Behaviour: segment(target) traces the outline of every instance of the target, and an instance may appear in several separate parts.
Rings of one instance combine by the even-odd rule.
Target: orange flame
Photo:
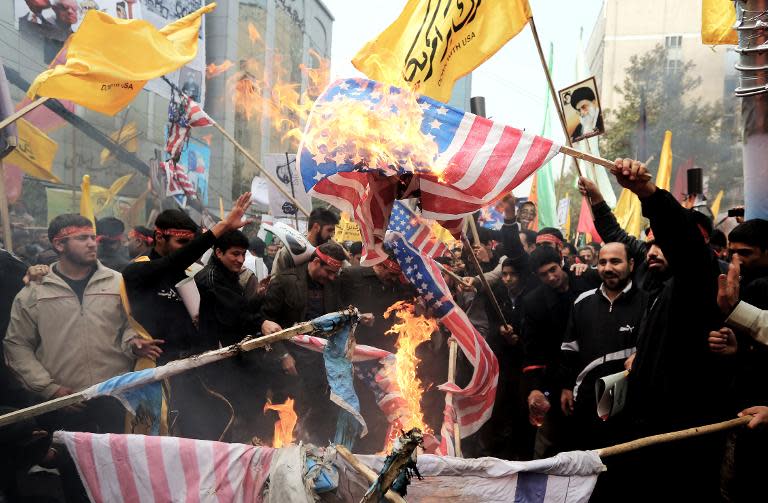
[[[206,68],[206,78],[209,79],[221,74],[225,72],[233,66],[233,62],[226,60],[219,65],[217,65],[214,63],[209,64]]]
[[[386,319],[393,313],[400,322],[394,324],[387,334],[396,334],[398,338],[396,343],[395,368],[397,382],[402,396],[406,404],[406,410],[390,431],[396,436],[400,429],[407,431],[415,427],[421,428],[422,432],[429,433],[433,430],[425,422],[421,406],[421,400],[424,389],[420,380],[417,376],[417,369],[420,361],[416,354],[416,349],[421,343],[430,340],[432,333],[439,329],[436,321],[414,313],[414,305],[400,300],[388,308],[384,315]],[[387,448],[391,447],[391,442],[395,438],[389,438]]]
[[[288,398],[284,404],[272,404],[271,400],[267,400],[264,409],[264,414],[269,410],[277,411],[279,419],[274,423],[273,448],[279,448],[292,443],[294,439],[293,432],[297,422],[298,417],[294,409],[294,399]]]
[[[258,42],[262,42],[262,38],[259,32],[256,27],[253,23],[249,22],[248,25],[248,30],[249,38],[252,44],[256,44]]]

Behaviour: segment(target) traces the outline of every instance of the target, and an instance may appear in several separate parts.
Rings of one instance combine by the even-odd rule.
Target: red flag
[[[587,233],[591,235],[593,241],[595,241],[599,243],[603,241],[596,229],[594,225],[591,209],[587,198],[583,197],[577,228],[577,232]]]

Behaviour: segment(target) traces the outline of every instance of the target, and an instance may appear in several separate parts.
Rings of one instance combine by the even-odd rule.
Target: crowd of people
[[[531,202],[518,207],[513,196],[503,199],[504,223],[499,230],[480,229],[471,249],[458,246],[439,259],[454,299],[497,356],[500,373],[493,415],[481,430],[461,442],[465,456],[524,460],[547,457],[571,449],[595,449],[645,436],[716,422],[746,414],[754,416],[748,427],[661,445],[611,457],[594,493],[594,501],[648,501],[664,486],[663,500],[740,501],[759,493],[761,458],[768,444],[762,425],[768,423],[768,390],[761,378],[768,367],[768,220],[754,219],[739,224],[724,238],[707,215],[682,206],[670,193],[653,185],[642,162],[618,159],[612,171],[619,184],[638,195],[650,224],[644,241],[628,235],[620,226],[594,183],[581,177],[578,188],[590,201],[596,229],[604,241],[576,248],[555,228],[532,229],[537,210]],[[301,262],[289,247],[259,239],[247,214],[251,194],[243,194],[223,221],[203,230],[181,209],[164,210],[150,228],[138,226],[127,231],[118,218],[102,218],[94,224],[78,214],[60,214],[49,223],[47,240],[27,263],[1,249],[0,332],[4,335],[0,371],[0,413],[69,395],[124,372],[161,364],[242,341],[247,336],[267,335],[351,305],[364,314],[356,333],[356,342],[395,352],[396,337],[387,333],[393,322],[382,314],[397,301],[419,302],[415,289],[408,285],[394,256],[372,267],[361,266],[362,243],[339,244],[332,239],[339,220],[335,212],[317,207],[309,217],[305,240],[315,248],[309,259]],[[338,408],[330,400],[322,354],[283,342],[170,378],[166,418],[160,433],[202,439],[271,444],[274,417],[263,413],[265,404],[294,399],[299,422],[295,431],[298,439],[326,446],[338,433]],[[10,501],[19,496],[20,482],[31,465],[60,469],[62,490],[69,502],[85,498],[65,451],[50,443],[54,430],[148,433],[149,427],[143,415],[128,416],[118,401],[108,397],[94,399],[0,429],[3,451],[0,494]],[[419,348],[420,379],[428,385],[422,403],[429,426],[439,432],[444,400],[435,387],[446,380],[449,333],[442,328]],[[377,406],[375,392],[355,382],[369,434],[355,443],[355,452],[380,452],[389,423]],[[624,372],[627,381],[626,400],[614,397],[614,407],[601,416],[597,412],[601,379]],[[176,286],[192,276],[200,294],[199,315],[193,319]],[[473,369],[460,357],[457,384],[466,384]]]

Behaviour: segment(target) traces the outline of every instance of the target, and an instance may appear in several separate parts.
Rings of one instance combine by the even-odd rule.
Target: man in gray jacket
[[[157,347],[140,340],[129,324],[120,299],[120,274],[103,266],[97,259],[97,241],[92,223],[80,215],[64,214],[55,218],[49,226],[48,235],[59,258],[39,283],[33,281],[19,293],[14,300],[4,344],[7,365],[25,387],[44,401],[65,396],[132,369],[133,360],[139,355],[156,356]],[[119,403],[110,397],[90,401],[81,406],[71,407],[45,417],[56,427],[79,431],[118,432],[122,430],[124,413]]]

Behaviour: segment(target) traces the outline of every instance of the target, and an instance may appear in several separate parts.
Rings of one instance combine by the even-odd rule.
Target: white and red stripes
[[[168,136],[166,144],[166,152],[170,154],[171,158],[175,158],[181,151],[188,136],[191,127],[201,127],[212,126],[214,122],[203,110],[201,106],[191,99],[185,98],[185,115],[184,124],[175,122],[169,124]]]
[[[145,502],[149,503],[182,502],[196,503],[219,502],[260,502],[275,450],[271,448],[170,437],[59,432],[55,432],[55,439],[65,444],[75,463],[89,497],[94,503]]]

